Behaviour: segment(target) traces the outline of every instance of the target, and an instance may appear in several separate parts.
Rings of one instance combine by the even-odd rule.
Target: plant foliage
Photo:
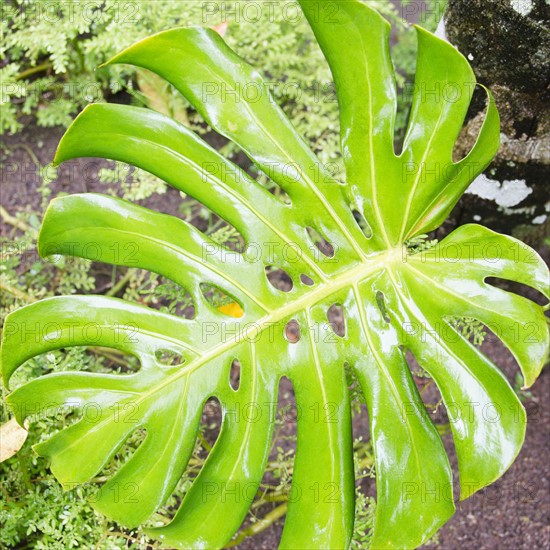
[[[470,317],[493,329],[515,356],[528,386],[537,378],[548,350],[549,336],[542,306],[492,285],[488,278],[512,280],[549,295],[547,269],[539,255],[520,242],[477,225],[462,226],[434,246],[408,248],[405,243],[440,226],[472,179],[486,167],[499,146],[498,115],[491,96],[477,142],[466,158],[453,162],[452,152],[470,101],[474,76],[465,58],[447,43],[419,28],[415,96],[401,154],[394,152],[395,76],[389,53],[389,26],[378,13],[358,1],[301,0],[300,4],[332,69],[340,108],[341,143],[346,176],[345,184],[333,179],[273,100],[260,73],[231,50],[214,30],[180,27],[145,39],[117,55],[110,64],[131,64],[158,74],[176,88],[212,128],[236,144],[289,199],[281,200],[205,143],[193,131],[165,115],[137,107],[97,104],[85,108],[62,139],[55,159],[58,163],[77,157],[104,157],[139,166],[201,202],[239,231],[246,244],[243,254],[224,247],[183,221],[109,196],[90,194],[61,197],[50,203],[39,236],[39,253],[69,255],[151,270],[184,287],[194,301],[195,318],[187,319],[114,298],[98,296],[60,296],[39,301],[9,314],[3,334],[2,370],[5,383],[28,358],[56,349],[93,344],[118,349],[139,358],[139,371],[125,374],[58,372],[37,378],[14,390],[7,398],[21,424],[31,409],[71,405],[78,410],[93,404],[98,411],[93,420],[85,416],[34,448],[50,460],[53,473],[67,487],[94,479],[136,430],[147,434],[132,455],[103,485],[93,507],[128,528],[143,524],[170,497],[193,454],[204,402],[214,395],[221,404],[224,418],[220,435],[170,524],[148,528],[147,534],[179,549],[224,547],[239,527],[262,478],[270,448],[278,383],[283,375],[292,381],[300,410],[292,487],[280,548],[349,547],[353,531],[355,499],[351,406],[347,382],[351,368],[368,405],[378,498],[371,543],[374,548],[418,546],[453,514],[451,467],[438,433],[428,416],[405,360],[409,350],[437,384],[448,412],[458,458],[461,499],[502,476],[519,451],[525,434],[525,411],[502,373],[462,333],[455,318]],[[225,295],[240,307],[226,315],[209,301],[204,285]],[[345,334],[337,334],[327,322],[327,312],[335,303],[344,309]],[[266,268],[284,269],[293,284],[286,292],[271,285]],[[451,99],[427,91],[451,85],[460,92]],[[239,387],[231,385],[230,372],[235,358],[240,364]],[[250,403],[261,412],[252,417],[244,412]]]
[[[334,129],[338,114],[329,72],[305,18],[301,17],[294,0],[282,0],[274,4],[271,0],[257,0],[251,8],[248,0],[215,0],[211,2],[199,2],[183,0],[97,0],[87,3],[73,3],[60,0],[10,0],[3,4],[0,25],[4,38],[0,47],[0,53],[7,63],[0,70],[2,82],[0,133],[21,131],[24,115],[32,115],[39,126],[69,125],[74,115],[87,104],[122,91],[131,94],[137,103],[158,106],[159,102],[185,114],[194,123],[199,121],[186,101],[171,89],[142,85],[151,76],[138,71],[137,86],[133,78],[136,72],[132,67],[112,66],[97,70],[97,66],[122,49],[152,33],[178,26],[198,25],[215,26],[227,20],[228,26],[226,38],[231,47],[238,47],[240,54],[251,63],[259,63],[270,76],[273,96],[302,132],[326,158],[323,162],[333,161],[337,146]],[[370,5],[380,10],[398,28],[400,40],[405,38],[405,26],[397,9],[384,0],[370,0]],[[404,75],[412,74],[409,59],[413,54],[405,54],[413,46],[409,43],[400,59],[399,72]],[[429,0],[433,5],[427,14],[440,14],[439,0]]]

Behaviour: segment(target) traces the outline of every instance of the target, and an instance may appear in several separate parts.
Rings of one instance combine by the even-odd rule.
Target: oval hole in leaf
[[[16,389],[37,376],[60,370],[91,371],[100,374],[108,374],[123,377],[136,373],[142,368],[139,358],[129,353],[123,352],[115,348],[97,346],[93,347],[74,346],[47,352],[36,356],[26,361],[14,374],[10,382],[12,389]],[[49,398],[46,402],[41,402],[38,398],[27,407],[20,408],[24,416],[28,416],[31,421],[47,419],[66,428],[83,419],[92,423],[100,419],[101,413],[101,406],[93,401],[86,401],[76,396],[58,404]]]
[[[376,302],[379,309],[385,322],[389,323],[391,319],[387,311],[385,302],[385,298],[384,294],[380,291],[376,291]]]
[[[267,484],[272,486],[274,491],[278,488],[284,494],[296,495],[299,491],[293,490],[284,483],[285,478],[291,477],[293,469],[294,461],[296,450],[296,426],[299,415],[299,410],[296,401],[294,388],[291,380],[287,376],[282,376],[279,382],[278,390],[276,418],[277,424],[281,426],[281,430],[274,430],[272,446],[273,450],[272,459],[275,464],[273,472],[266,471],[264,475],[264,481],[267,477]]]
[[[368,424],[368,414],[366,404],[366,397],[355,369],[349,362],[344,362],[344,367],[350,400],[350,404],[353,410],[354,417],[357,415],[363,415],[364,421]]]
[[[315,284],[313,280],[309,276],[305,274],[301,274],[300,276],[300,280],[302,283],[303,284],[307,286],[312,286]]]
[[[289,195],[285,192],[283,188],[276,184],[271,180],[269,180],[269,184],[268,188],[269,192],[275,196],[280,202],[287,206],[292,206],[292,201]]]
[[[439,435],[443,436],[449,433],[451,429],[449,421],[449,417],[438,386],[426,370],[421,366],[412,352],[403,348],[402,351],[405,355],[406,363],[411,373],[425,410],[420,412],[426,415],[426,421],[432,421],[438,431]],[[446,438],[446,448],[451,464],[457,464],[456,452],[453,437]],[[459,501],[459,484],[454,485],[454,500]]]
[[[440,337],[444,339],[451,345],[458,339],[462,337],[478,348],[489,360],[496,356],[502,359],[503,364],[512,365],[516,368],[516,376],[523,380],[518,362],[509,348],[500,339],[502,327],[498,324],[487,325],[472,317],[466,317],[446,316],[444,319],[446,323]],[[507,328],[512,329],[515,337],[522,341],[537,341],[538,333],[536,325],[529,323],[520,323],[516,325],[510,320]]]
[[[291,432],[295,438],[295,426],[297,419],[299,416],[299,410],[296,401],[294,388],[291,380],[287,376],[282,376],[279,382],[277,404],[277,417],[282,423],[285,426],[291,425],[290,434]]]
[[[242,317],[244,312],[240,303],[233,297],[216,286],[205,283],[201,283],[200,286],[201,291],[207,303],[228,317]]]
[[[217,244],[226,249],[242,254],[246,248],[246,242],[242,234],[233,226],[223,220],[224,222],[222,226],[208,235]]]
[[[241,365],[239,360],[236,357],[232,362],[230,372],[229,380],[231,388],[235,391],[239,390],[240,382],[240,377]]]
[[[136,300],[131,293],[125,296],[126,300],[150,307],[164,312],[173,314],[188,319],[193,319],[196,315],[195,304],[189,292],[184,288],[167,278],[143,271],[137,274],[137,284],[141,289],[138,294],[143,297]]]
[[[255,502],[266,497],[271,498],[291,497],[299,496],[301,488],[291,488],[290,483],[292,475],[296,450],[296,421],[298,414],[294,390],[291,380],[283,375],[279,381],[276,404],[266,403],[266,407],[275,405],[275,410],[270,408],[265,410],[271,417],[276,419],[277,429],[273,430],[271,445],[270,459],[261,482],[262,491],[256,495]]]
[[[453,162],[458,162],[468,155],[472,146],[477,138],[481,124],[485,119],[487,113],[488,101],[487,95],[481,86],[476,85],[459,135],[454,145],[452,153],[452,158]],[[452,85],[450,84],[443,87],[441,94],[442,99],[448,102],[455,102],[461,93],[467,94],[470,91],[466,88],[461,91],[457,84]],[[477,137],[471,141],[467,136],[473,133]],[[465,145],[469,145],[466,149],[465,150]]]
[[[293,287],[293,281],[289,274],[283,269],[272,266],[266,266],[265,270],[267,278],[269,282],[272,286],[278,290],[285,292],[290,292]]]
[[[210,252],[214,254],[224,249],[242,253],[246,247],[246,242],[244,237],[237,228],[202,203],[189,196],[185,196],[179,207],[178,212],[180,217],[200,231],[204,233],[217,244],[220,245],[220,250],[216,248]],[[165,201],[170,206],[163,208],[161,203],[155,208],[159,211],[174,216],[172,204],[175,201]],[[214,135],[224,140],[226,140],[213,132],[207,135]],[[216,147],[220,146],[219,142],[215,142]],[[180,196],[177,202],[182,201]]]
[[[486,277],[485,280],[486,283],[499,289],[514,293],[532,300],[539,305],[544,306],[549,303],[548,299],[538,290],[528,285],[505,279],[494,277]]]
[[[182,355],[172,350],[166,349],[157,349],[155,352],[155,357],[158,362],[163,366],[171,366],[182,365],[185,361],[182,356]]]
[[[203,204],[187,196],[179,207],[179,211],[183,219],[208,236],[223,248],[240,252],[246,247],[246,242],[243,235],[233,225]],[[161,207],[156,209],[162,211]],[[169,215],[173,212],[167,212]]]
[[[366,219],[362,213],[356,209],[352,209],[352,213],[357,224],[367,239],[370,239],[372,236],[372,230]]]
[[[282,203],[287,206],[292,205],[292,200],[285,190],[266,174],[255,164],[251,163],[248,168],[247,171],[256,181],[260,186],[266,189],[276,198]],[[285,176],[288,180],[289,184],[296,181],[297,174],[294,176],[291,170],[287,174],[285,171]],[[248,160],[248,158],[244,155],[244,159]]]
[[[346,333],[346,327],[345,322],[344,309],[342,305],[337,303],[333,303],[330,307],[327,312],[327,319],[333,331],[336,335],[340,337],[344,337]]]
[[[408,50],[408,64],[405,75],[397,74],[397,102],[396,119],[394,127],[394,152],[396,156],[401,155],[405,136],[409,121],[413,99],[414,92],[420,88],[413,75],[416,75],[418,42],[416,33],[410,27],[406,32],[402,32],[397,44],[391,46],[391,56],[394,66],[399,66],[399,58],[403,59],[403,49]],[[405,20],[412,24],[417,23],[411,9],[410,13],[403,14]]]
[[[136,421],[136,428],[120,446],[112,458],[104,467],[96,478],[97,481],[104,480],[115,475],[120,468],[130,460],[140,446],[145,440],[147,436],[147,432],[146,428],[139,426]],[[119,403],[112,409],[114,417],[117,421],[133,423],[138,405],[130,402],[128,403]],[[101,484],[98,488],[98,494],[103,490]]]
[[[214,445],[220,433],[223,419],[222,406],[220,402],[216,397],[212,396],[204,404],[197,444],[199,447],[198,452],[198,456],[206,458]]]
[[[335,251],[333,246],[315,229],[309,226],[306,229],[306,230],[311,241],[321,253],[325,256],[330,258],[334,257]]]
[[[91,347],[87,348],[84,348],[88,354],[103,358],[102,364],[105,368],[107,372],[115,372],[122,375],[133,374],[139,371],[141,367],[140,361],[138,357],[128,353],[119,350],[115,348],[103,347]],[[128,338],[135,338],[136,330],[130,327],[130,332],[127,332]],[[121,333],[125,339],[127,336],[123,333]],[[129,335],[133,331],[134,336]]]
[[[16,389],[33,378],[70,365],[72,370],[86,370],[89,365],[94,365],[94,372],[122,375],[129,375],[137,372],[142,368],[139,358],[129,353],[123,352],[115,348],[96,346],[85,347],[81,346],[74,346],[37,355],[27,361],[14,373],[10,382],[10,387]],[[127,333],[121,332],[121,338],[126,338]],[[135,332],[133,338],[137,337]]]
[[[406,363],[410,371],[422,401],[430,418],[437,424],[444,425],[448,422],[448,418],[445,407],[443,403],[441,394],[437,385],[430,375],[419,363],[415,356],[410,350],[402,350],[405,355]]]
[[[286,340],[291,343],[296,343],[300,340],[301,336],[300,326],[297,320],[291,319],[285,326],[285,332],[284,332]]]
[[[203,407],[200,423],[191,460],[184,472],[182,477],[173,492],[164,505],[157,512],[161,517],[172,520],[177,512],[187,492],[200,472],[206,461],[220,434],[223,418],[222,411],[222,407],[219,400],[212,395],[205,403]]]

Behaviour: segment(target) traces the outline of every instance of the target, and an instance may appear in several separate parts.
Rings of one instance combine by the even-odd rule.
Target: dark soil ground
[[[550,371],[547,367],[534,386],[523,396],[529,419],[525,444],[515,463],[504,476],[490,487],[478,493],[468,500],[459,504],[455,516],[441,529],[435,542],[424,548],[488,550],[550,548]],[[56,146],[63,131],[59,129],[45,129],[30,127],[16,136],[5,139],[6,151],[12,153],[3,159],[0,203],[12,216],[21,211],[40,211],[41,197],[38,191],[39,179],[37,168],[22,144],[30,147],[43,165],[52,161]],[[60,168],[58,178],[53,185],[53,197],[59,193],[104,192],[106,187],[99,182],[97,175],[98,167],[106,165],[105,161],[87,159]],[[518,369],[512,357],[495,338],[487,338],[482,350],[501,368],[513,384]],[[238,547],[243,550],[276,549],[282,529],[282,520],[259,535],[247,540]],[[180,216],[178,209],[181,199],[178,192],[170,189],[163,195],[155,195],[144,202],[149,208]],[[292,386],[287,380],[282,382],[279,398],[282,404],[293,400]],[[368,437],[368,419],[363,415],[355,419],[355,433]],[[456,472],[456,459],[450,436],[444,437]],[[375,480],[367,480],[363,486],[370,496],[375,494]],[[1,223],[0,234],[11,235],[13,226]],[[290,435],[295,429],[295,423],[289,420],[283,432]],[[431,401],[435,395],[427,394],[427,399]]]

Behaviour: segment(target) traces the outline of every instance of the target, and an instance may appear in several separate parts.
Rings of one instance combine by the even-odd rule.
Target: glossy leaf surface
[[[354,369],[367,401],[376,468],[377,504],[373,548],[407,548],[422,545],[453,513],[451,468],[441,440],[424,406],[404,356],[409,350],[435,380],[448,410],[458,459],[462,499],[503,475],[519,451],[525,434],[525,411],[500,370],[454,328],[451,319],[467,315],[489,326],[513,353],[529,386],[537,378],[548,351],[549,337],[542,306],[489,284],[488,277],[517,281],[548,295],[548,271],[541,258],[521,242],[476,225],[462,226],[434,247],[412,255],[405,241],[440,225],[473,178],[487,166],[498,147],[498,115],[491,97],[477,143],[466,158],[454,163],[451,154],[470,101],[474,76],[465,58],[451,46],[419,28],[416,92],[402,153],[397,155],[392,144],[396,94],[389,48],[389,27],[381,16],[357,0],[300,2],[330,65],[336,83],[341,112],[341,137],[347,182],[333,181],[272,99],[260,73],[236,55],[213,30],[194,28],[169,30],[142,41],[118,55],[112,62],[133,64],[155,72],[175,86],[214,129],[236,143],[290,197],[290,205],[281,202],[187,128],[161,114],[136,107],[100,104],[87,107],[62,138],[56,163],[79,157],[103,157],[135,164],[200,201],[240,231],[247,243],[243,254],[224,249],[184,221],[111,197],[89,193],[55,199],[48,208],[39,238],[39,253],[71,255],[147,269],[169,278],[189,291],[196,307],[195,319],[183,319],[114,298],[95,296],[55,297],[22,308],[8,316],[3,334],[2,371],[6,386],[15,370],[33,355],[70,346],[97,345],[116,348],[139,357],[140,371],[130,374],[57,373],[36,379],[13,391],[8,399],[21,423],[29,410],[70,404],[81,409],[93,403],[100,413],[92,420],[84,418],[36,447],[63,484],[84,483],[99,474],[135,429],[145,429],[146,437],[132,457],[103,487],[95,508],[128,527],[144,524],[172,493],[192,454],[204,402],[215,395],[224,410],[221,434],[171,523],[147,531],[170,547],[217,548],[224,546],[238,529],[259,486],[268,457],[279,381],[285,375],[292,381],[300,411],[292,490],[280,548],[348,548],[353,528],[354,498],[351,415],[344,363]],[[274,289],[264,273],[267,266],[283,268],[294,281],[291,292]],[[203,283],[220,289],[235,301],[231,308],[214,309],[201,292]],[[345,336],[336,336],[326,318],[333,303],[344,307]],[[334,246],[334,257],[321,254],[307,231],[310,227]],[[459,92],[454,101],[424,91],[451,85]],[[230,370],[234,358],[241,364],[239,388],[230,387]],[[159,352],[170,351],[182,357],[178,365],[163,364]],[[288,339],[285,328],[291,320],[300,326],[300,339]],[[371,228],[364,234],[352,215],[356,208]],[[244,92],[246,86],[257,89],[253,101]],[[300,282],[302,274],[314,281],[311,287]],[[260,413],[243,414],[251,403]],[[328,17],[329,4],[339,9]],[[28,326],[41,327],[30,335]]]

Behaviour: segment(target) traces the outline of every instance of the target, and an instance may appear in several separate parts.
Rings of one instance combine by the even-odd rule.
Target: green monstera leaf
[[[521,447],[525,431],[525,410],[500,370],[454,328],[453,319],[467,315],[489,326],[513,353],[529,386],[538,377],[550,340],[542,306],[490,284],[488,278],[513,280],[548,294],[548,270],[538,255],[520,242],[477,225],[461,226],[433,248],[411,255],[405,242],[440,225],[474,177],[487,166],[499,145],[499,117],[490,94],[485,121],[472,151],[456,163],[451,155],[473,92],[474,76],[465,58],[454,47],[419,28],[416,84],[410,120],[401,154],[392,146],[397,93],[389,50],[389,26],[381,16],[359,1],[300,0],[301,6],[332,69],[341,111],[341,138],[347,182],[333,180],[272,99],[261,74],[236,55],[212,29],[182,28],[159,33],[128,48],[111,61],[145,67],[173,84],[215,130],[237,144],[288,196],[291,204],[279,200],[181,124],[149,109],[99,103],[86,108],[62,138],[55,162],[79,157],[104,157],[138,165],[200,201],[240,231],[247,244],[243,254],[225,249],[185,222],[109,196],[87,193],[54,199],[48,208],[38,241],[41,255],[72,255],[143,268],[164,275],[188,290],[194,301],[197,316],[187,320],[118,299],[98,296],[62,296],[40,301],[9,314],[3,333],[2,368],[5,384],[25,360],[53,349],[92,344],[120,349],[140,358],[140,371],[130,374],[58,373],[40,377],[14,390],[7,399],[21,421],[38,407],[94,404],[97,414],[79,421],[36,446],[62,484],[85,483],[98,474],[136,428],[144,429],[147,436],[129,460],[107,481],[94,505],[99,511],[130,528],[146,522],[171,494],[191,457],[205,400],[215,395],[224,409],[221,434],[170,524],[147,532],[170,546],[181,548],[219,548],[226,544],[241,524],[260,482],[268,458],[279,378],[291,379],[300,411],[292,490],[280,548],[348,548],[354,522],[354,477],[350,404],[344,366],[354,369],[368,404],[376,473],[377,501],[373,548],[413,548],[429,538],[453,513],[451,466],[439,436],[425,409],[405,360],[408,350],[434,379],[449,413],[458,460],[461,499],[499,478],[510,465]],[[201,291],[204,284],[220,289],[242,307],[242,317],[233,318],[212,307]],[[266,277],[267,265],[285,269],[294,283],[289,293],[273,288]],[[346,335],[333,334],[326,315],[332,304],[343,306]],[[312,238],[312,229],[333,245],[333,256],[321,255]],[[230,368],[235,357],[241,364],[239,388],[230,386]],[[167,350],[182,357],[179,365],[164,364],[160,353]],[[300,336],[289,339],[285,329],[291,320]],[[242,413],[250,403],[262,412],[251,417]],[[361,213],[367,225],[360,227],[353,212]]]

